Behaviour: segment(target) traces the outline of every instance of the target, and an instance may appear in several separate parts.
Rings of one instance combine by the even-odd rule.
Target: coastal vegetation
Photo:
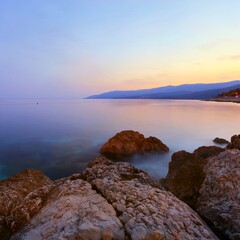
[[[217,97],[229,97],[240,98],[240,88],[238,88],[233,90],[232,90],[228,92],[224,92],[218,95]]]

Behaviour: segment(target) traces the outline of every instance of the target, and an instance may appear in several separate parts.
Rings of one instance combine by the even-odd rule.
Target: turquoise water
[[[134,156],[130,161],[136,166],[147,171],[151,175],[157,179],[166,175],[169,161],[173,152],[184,149],[190,151],[202,145],[213,145],[212,140],[217,136],[229,139],[233,135],[240,132],[240,104],[196,101],[168,100],[52,100],[0,100],[0,179],[5,178],[27,168],[38,168],[54,179],[81,171],[86,168],[86,164],[98,154],[99,147],[117,132],[128,129],[136,130],[147,136],[155,136],[161,139],[171,149],[170,153],[139,156]]]

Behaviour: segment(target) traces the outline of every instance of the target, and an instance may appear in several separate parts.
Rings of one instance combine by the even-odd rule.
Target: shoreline
[[[240,101],[240,98],[215,98],[206,100],[204,101],[208,101],[221,102],[227,102],[238,103],[239,105]]]
[[[54,181],[38,170],[31,169],[23,171],[7,179],[0,182],[0,189],[2,193],[0,197],[0,239],[7,240],[16,240],[35,239],[44,240],[51,239],[114,240],[144,240],[167,239],[208,239],[217,240],[221,239],[234,240],[240,236],[238,231],[240,223],[235,221],[239,213],[237,210],[239,205],[237,197],[240,189],[233,187],[239,185],[240,163],[240,135],[233,135],[227,146],[222,148],[214,146],[203,146],[190,153],[183,150],[174,153],[169,164],[168,175],[159,182],[150,177],[145,171],[135,167],[128,162],[116,162],[103,157],[97,157],[89,163],[86,170]],[[225,139],[216,138],[214,142],[229,142]],[[233,206],[232,210],[229,210],[229,206]]]

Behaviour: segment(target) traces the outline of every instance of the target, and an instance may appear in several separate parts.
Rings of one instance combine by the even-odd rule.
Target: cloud
[[[222,48],[224,46],[230,46],[235,45],[239,43],[239,39],[222,38],[218,38],[220,39],[216,39],[213,41],[206,42],[200,45],[199,48],[202,51],[209,51],[215,49]]]
[[[203,51],[208,51],[213,49],[217,47],[220,43],[217,41],[213,41],[215,42],[211,42],[205,43],[200,46],[200,50]]]
[[[239,61],[240,59],[240,54],[236,54],[236,55],[222,56],[217,59],[219,60],[226,60]]]

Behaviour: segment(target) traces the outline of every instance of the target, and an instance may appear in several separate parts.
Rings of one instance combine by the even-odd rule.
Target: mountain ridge
[[[233,90],[235,88],[239,88],[240,84],[240,80],[235,80],[233,81],[217,83],[211,83],[207,84],[203,83],[191,84],[183,84],[176,86],[171,85],[155,88],[148,89],[132,90],[117,90],[90,96],[85,99],[142,99],[140,98],[147,99],[203,99],[207,99],[216,96],[222,92],[227,91]]]

